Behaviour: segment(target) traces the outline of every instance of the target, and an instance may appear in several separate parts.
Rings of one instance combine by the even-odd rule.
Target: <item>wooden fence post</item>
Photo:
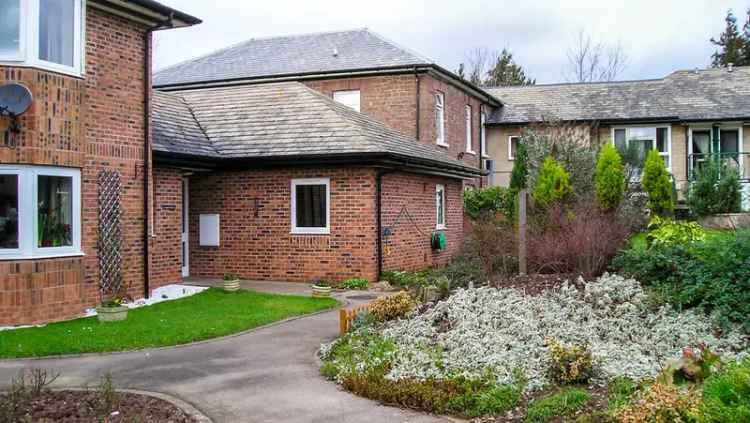
[[[527,229],[527,192],[525,188],[519,191],[518,198],[518,245],[519,275],[527,275],[527,253],[526,249],[527,245],[526,233]]]
[[[348,324],[347,319],[347,313],[346,309],[342,308],[338,311],[340,311],[340,336],[342,336],[346,334],[348,327],[347,329]]]

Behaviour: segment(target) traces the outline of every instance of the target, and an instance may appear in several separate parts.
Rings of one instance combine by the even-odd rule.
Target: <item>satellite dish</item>
[[[32,94],[28,88],[23,85],[16,83],[10,83],[0,86],[0,115],[15,117],[24,113],[30,106],[33,99]]]

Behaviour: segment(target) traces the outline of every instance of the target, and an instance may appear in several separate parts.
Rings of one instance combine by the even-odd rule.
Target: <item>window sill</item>
[[[449,148],[450,146],[449,144],[442,142],[437,142],[436,145],[440,147]]]
[[[469,150],[465,151],[466,154],[470,154],[471,155],[476,156],[477,153],[473,151]]]
[[[447,229],[446,225],[436,225],[435,229],[438,230],[445,230]]]
[[[82,257],[86,255],[82,252],[69,252],[65,253],[56,253],[38,254],[33,256],[16,254],[14,255],[0,255],[0,261],[7,261],[30,260],[41,260],[46,259],[65,258]]]
[[[15,67],[32,69],[59,74],[72,77],[79,79],[84,79],[83,73],[74,69],[67,69],[60,67],[38,63],[34,63],[22,61],[4,60],[0,59],[0,66]]]
[[[290,235],[330,235],[330,228],[295,228],[290,231]]]

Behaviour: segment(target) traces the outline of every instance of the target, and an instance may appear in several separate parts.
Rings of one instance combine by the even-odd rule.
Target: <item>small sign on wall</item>
[[[199,246],[208,246],[219,247],[219,235],[220,221],[219,214],[200,214],[199,219]]]

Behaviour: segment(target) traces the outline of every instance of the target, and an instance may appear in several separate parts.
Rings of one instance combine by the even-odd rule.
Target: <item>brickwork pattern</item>
[[[182,197],[182,173],[176,169],[157,167],[154,170],[154,230],[153,247],[151,256],[152,262],[152,270],[150,280],[150,287],[154,289],[161,286],[181,281],[181,253],[182,212],[183,208]]]

